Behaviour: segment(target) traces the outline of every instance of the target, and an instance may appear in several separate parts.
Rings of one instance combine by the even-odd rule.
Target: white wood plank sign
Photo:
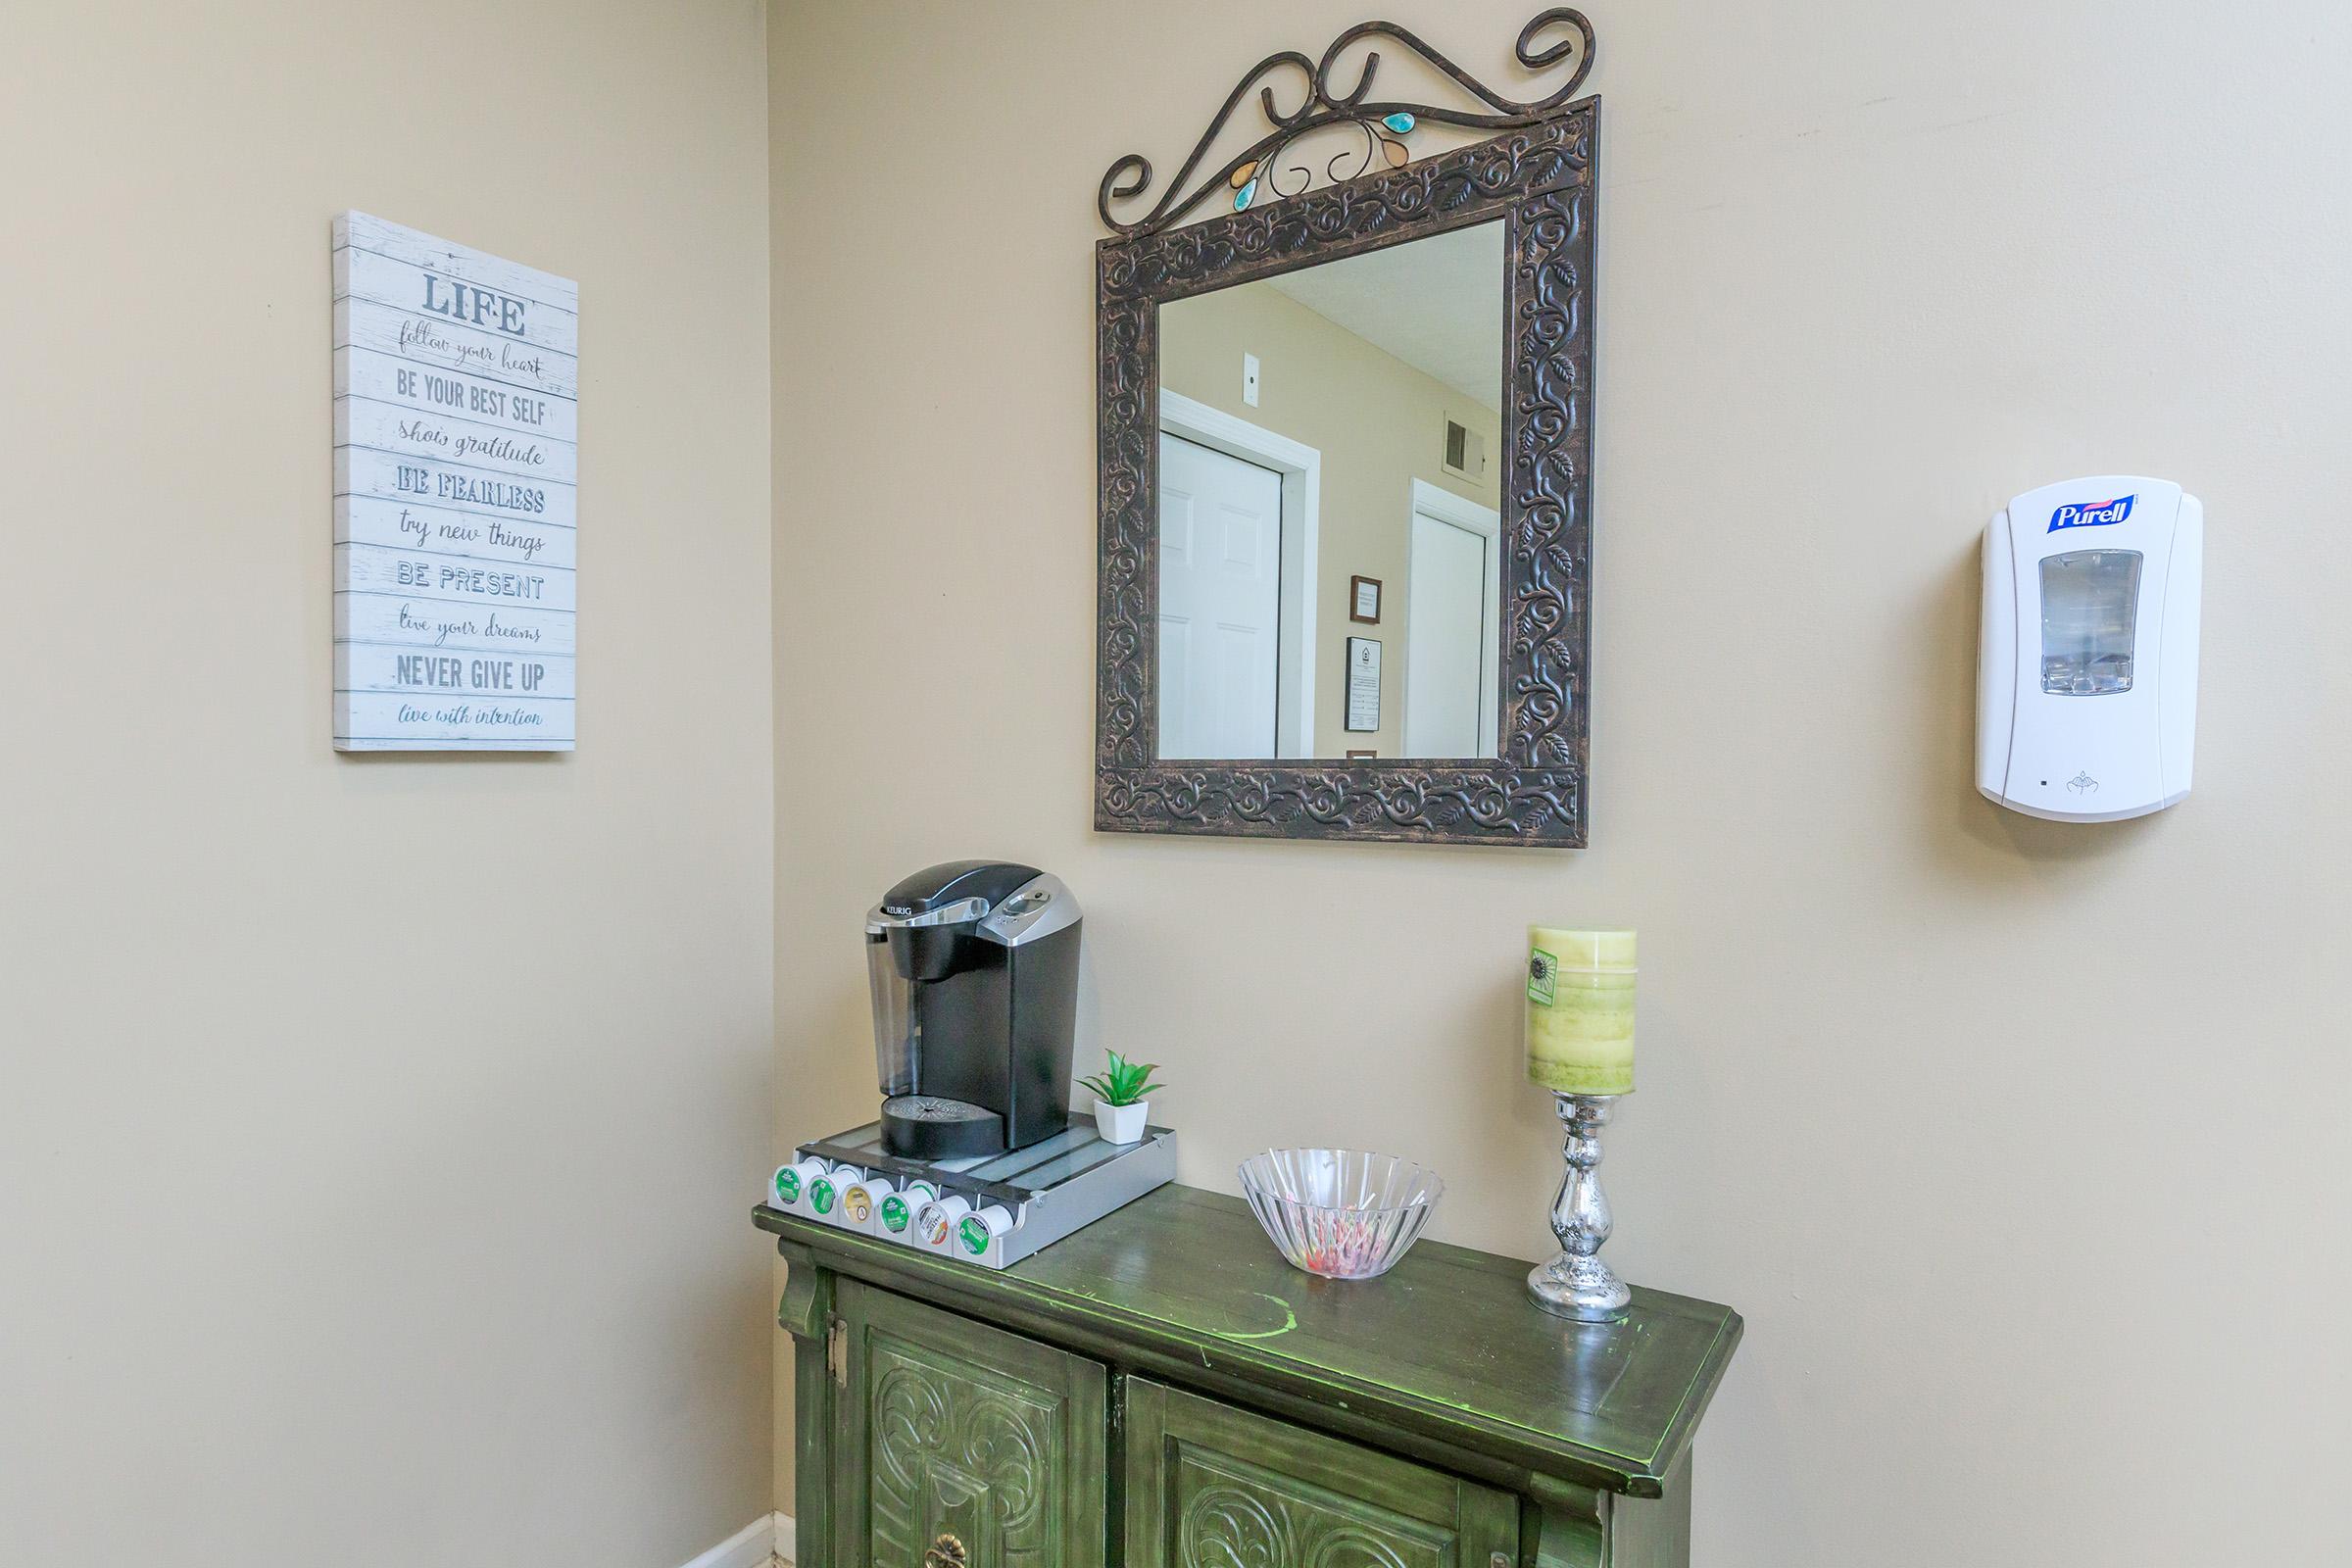
[[[575,743],[577,284],[353,211],[334,221],[334,746],[345,751],[436,750],[570,751]]]

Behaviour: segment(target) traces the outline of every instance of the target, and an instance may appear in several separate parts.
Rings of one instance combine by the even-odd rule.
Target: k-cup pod
[[[798,1212],[805,1212],[808,1190],[810,1183],[825,1173],[826,1167],[821,1160],[808,1158],[777,1169],[771,1181],[770,1197],[774,1206]]]
[[[868,1175],[851,1182],[842,1189],[841,1200],[842,1214],[846,1225],[861,1231],[871,1231],[876,1227],[878,1206],[895,1193],[894,1184],[882,1175]]]
[[[892,1240],[911,1245],[917,1244],[916,1216],[924,1206],[936,1199],[937,1191],[933,1184],[918,1179],[909,1182],[880,1199],[876,1205],[875,1233]]]
[[[959,1255],[976,1258],[984,1257],[999,1239],[1008,1234],[1013,1228],[1013,1216],[1001,1204],[988,1204],[961,1217],[956,1223],[955,1251]]]
[[[807,1201],[808,1210],[820,1219],[838,1225],[846,1224],[840,1212],[842,1192],[847,1186],[862,1177],[862,1172],[847,1164],[836,1166],[814,1178],[807,1186]]]
[[[948,1251],[952,1249],[956,1227],[960,1220],[970,1213],[972,1207],[966,1200],[956,1196],[931,1200],[917,1212],[914,1222],[918,1235],[918,1245],[935,1251]]]

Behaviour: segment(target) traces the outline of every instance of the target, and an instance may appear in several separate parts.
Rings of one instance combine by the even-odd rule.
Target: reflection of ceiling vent
[[[1450,417],[1446,423],[1443,466],[1446,472],[1465,480],[1476,481],[1483,479],[1486,462],[1482,435]]]

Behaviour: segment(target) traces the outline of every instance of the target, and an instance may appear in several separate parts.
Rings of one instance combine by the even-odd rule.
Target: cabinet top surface
[[[1525,1297],[1526,1262],[1423,1240],[1385,1277],[1354,1282],[1320,1279],[1293,1268],[1278,1254],[1241,1200],[1170,1184],[1003,1271],[988,1270],[760,1207],[756,1222],[833,1266],[985,1317],[1006,1306],[1077,1323],[1230,1373],[1239,1370],[1360,1412],[1372,1409],[1517,1463],[1637,1494],[1655,1494],[1688,1444],[1741,1333],[1740,1316],[1724,1305],[1636,1287],[1628,1317],[1614,1324],[1576,1324],[1540,1311]]]

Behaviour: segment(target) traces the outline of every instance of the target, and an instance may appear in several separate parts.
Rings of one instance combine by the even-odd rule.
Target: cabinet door
[[[1518,1560],[1518,1507],[1516,1497],[1432,1469],[1140,1379],[1126,1381],[1125,1544],[1127,1568],[1508,1568]]]
[[[1105,1545],[1105,1374],[1102,1365],[850,1280],[839,1282],[835,1309],[846,1330],[847,1382],[838,1398],[831,1467],[838,1561],[822,1568],[1102,1568]]]

